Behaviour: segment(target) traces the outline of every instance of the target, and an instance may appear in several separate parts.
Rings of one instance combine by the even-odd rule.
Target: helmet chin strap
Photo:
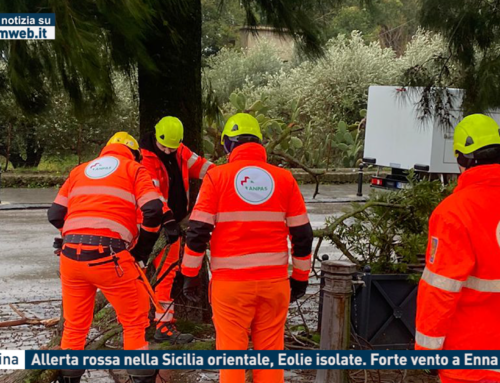
[[[225,137],[224,141],[224,145],[223,146],[226,153],[226,154],[230,154],[235,147],[236,146],[236,142],[235,141],[231,141],[228,137]]]
[[[231,137],[225,136],[224,139],[224,149],[226,153],[226,154],[230,154],[236,147],[246,143],[261,143],[260,139],[258,137],[251,135],[239,135],[241,136]]]
[[[458,152],[458,156],[457,161],[459,165],[467,169],[477,166],[483,165],[500,164],[500,147],[496,146],[489,146],[491,147],[483,148],[470,154],[465,154]]]
[[[467,169],[477,165],[477,161],[473,158],[467,157],[461,153],[458,153],[458,156],[457,161],[459,165]]]

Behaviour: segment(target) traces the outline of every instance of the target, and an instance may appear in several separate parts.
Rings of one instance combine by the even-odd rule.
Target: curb
[[[320,176],[319,177],[320,183],[327,184],[353,184],[358,183],[359,173],[359,169],[336,169],[338,170],[328,172]],[[297,182],[307,184],[312,183],[316,183],[315,179],[310,174],[306,172],[301,169],[290,169],[293,175]],[[363,183],[370,183],[372,176],[375,176],[378,172],[370,170],[371,171],[363,171]],[[379,175],[383,175],[388,174],[387,172],[380,172]]]
[[[45,210],[50,208],[51,204],[49,203],[12,203],[4,202],[0,204],[0,211],[5,211],[28,210]],[[342,204],[356,202],[362,203],[367,202],[368,198],[366,197],[354,197],[352,198],[341,198],[323,199],[319,200],[315,199],[305,199],[306,206],[308,204]]]
[[[340,203],[342,204],[347,203],[351,203],[355,202],[364,203],[368,201],[368,197],[348,197],[346,198],[341,198],[319,199],[305,199],[305,203],[308,204],[331,204]]]
[[[64,174],[40,174],[2,173],[0,181],[0,188],[45,188],[60,187],[68,176]],[[321,183],[328,184],[350,184],[358,182],[358,169],[339,169],[327,172],[319,177]],[[300,169],[290,169],[294,177],[299,183],[306,184],[315,183],[314,178],[308,173]],[[364,183],[369,183],[373,175],[376,175],[376,172],[370,170],[363,173],[363,179]],[[381,172],[382,175],[387,173]]]
[[[62,185],[66,179],[68,175],[44,174],[23,174],[3,173],[1,176],[1,188],[45,188],[58,187]]]
[[[0,204],[0,211],[4,211],[23,210],[40,210],[49,209],[51,205],[52,204],[48,204],[40,203],[41,204],[33,203],[20,204],[14,203],[15,204],[6,203],[5,202]]]

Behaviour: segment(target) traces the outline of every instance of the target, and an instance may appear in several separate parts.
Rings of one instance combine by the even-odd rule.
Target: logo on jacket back
[[[117,158],[113,157],[102,157],[92,161],[86,166],[85,170],[85,174],[88,178],[95,179],[99,179],[104,178],[112,174],[118,167],[120,162]]]
[[[250,166],[242,169],[238,172],[235,178],[235,188],[238,195],[242,200],[250,204],[255,205],[261,204],[270,199],[274,192],[275,186],[274,180],[268,172],[262,168]]]

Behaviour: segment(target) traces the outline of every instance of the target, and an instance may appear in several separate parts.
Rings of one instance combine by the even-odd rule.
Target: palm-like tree
[[[499,57],[500,35],[500,5],[499,1],[479,0],[421,0],[420,24],[425,28],[442,34],[448,42],[448,54],[436,58],[430,65],[437,63],[436,70],[428,70],[425,65],[410,70],[406,80],[412,85],[425,86],[425,91],[421,102],[424,106],[435,105],[430,109],[437,114],[447,116],[446,110],[447,106],[442,100],[446,100],[446,95],[438,88],[455,87],[465,89],[463,107],[466,114],[481,112],[500,107],[500,61]]]

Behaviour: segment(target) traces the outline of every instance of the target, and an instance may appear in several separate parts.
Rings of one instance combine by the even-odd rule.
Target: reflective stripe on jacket
[[[288,278],[289,249],[287,240],[290,235],[292,246],[293,278],[303,281],[308,279],[311,263],[312,232],[304,202],[296,181],[290,172],[267,163],[265,148],[258,144],[248,143],[235,148],[230,156],[229,163],[210,170],[203,182],[197,202],[190,218],[182,269],[183,275],[194,276],[198,274],[207,245],[210,240],[211,258],[211,269],[214,279],[237,280],[252,280],[282,278]]]
[[[486,165],[472,168],[464,172],[459,178],[459,183],[453,194],[442,202],[433,213],[429,225],[429,241],[426,260],[426,266],[420,282],[417,302],[416,349],[447,350],[498,350],[500,346],[500,333],[497,329],[500,323],[500,221],[500,165]],[[451,378],[474,381],[478,381],[482,379],[500,381],[500,370],[442,370],[443,375]]]
[[[203,179],[209,169],[215,166],[213,163],[200,156],[193,152],[186,146],[181,143],[176,152],[176,156],[179,167],[181,169],[184,187],[187,195],[188,206],[189,204],[189,179]],[[143,156],[142,164],[147,168],[150,173],[156,187],[158,187],[165,201],[168,201],[169,178],[166,168],[155,153],[145,149],[141,149]]]
[[[104,147],[99,158],[78,166],[71,172],[68,178],[61,188],[49,212],[49,219],[57,228],[61,229],[63,235],[72,234],[87,234],[120,238],[132,245],[138,236],[137,215],[137,209],[141,209],[144,217],[144,221],[141,228],[147,232],[158,232],[160,227],[163,204],[160,200],[160,195],[153,185],[146,169],[134,160],[131,152],[126,146],[119,144],[114,144]]]

